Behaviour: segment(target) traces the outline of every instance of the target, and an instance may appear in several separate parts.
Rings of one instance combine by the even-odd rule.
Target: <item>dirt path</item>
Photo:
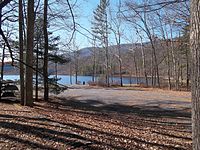
[[[144,89],[122,89],[118,88],[112,89],[104,89],[102,88],[92,89],[86,86],[84,87],[75,87],[55,97],[52,96],[48,103],[43,101],[35,102],[34,107],[22,107],[18,104],[3,102],[0,103],[0,149],[51,149],[55,149],[62,150],[67,149],[88,150],[95,149],[109,150],[116,149],[121,150],[125,149],[136,150],[191,150],[191,132],[190,109],[190,93],[174,92],[160,90]]]

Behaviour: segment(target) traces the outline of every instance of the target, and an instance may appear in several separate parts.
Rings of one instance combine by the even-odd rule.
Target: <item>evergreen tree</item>
[[[98,40],[99,40],[101,46],[104,50],[105,61],[106,73],[106,80],[107,86],[110,86],[109,80],[110,72],[109,54],[108,43],[108,24],[107,9],[109,5],[109,1],[107,0],[100,0],[100,4],[98,5],[96,9],[93,13],[94,13],[94,21],[92,23],[93,25],[92,30],[94,37]]]

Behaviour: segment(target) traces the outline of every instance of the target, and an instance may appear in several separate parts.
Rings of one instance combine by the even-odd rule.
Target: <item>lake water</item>
[[[68,75],[58,75],[58,78],[62,78],[58,81],[60,84],[69,85],[70,83],[70,76]],[[81,83],[83,83],[84,80],[86,84],[88,82],[91,81],[92,81],[92,76],[78,76],[78,81]],[[19,75],[4,75],[4,80],[18,80],[20,79]],[[123,84],[130,84],[130,78],[128,77],[123,77]],[[120,78],[118,77],[114,77],[111,79],[109,80],[112,81],[116,83],[116,82],[119,83],[120,83]],[[137,82],[136,78],[134,76],[133,78],[132,76],[131,81],[132,84],[136,84]],[[139,83],[145,83],[145,82],[144,78],[140,78],[139,81]],[[75,76],[72,76],[72,84],[75,84]],[[53,75],[52,75],[49,77],[53,77]]]

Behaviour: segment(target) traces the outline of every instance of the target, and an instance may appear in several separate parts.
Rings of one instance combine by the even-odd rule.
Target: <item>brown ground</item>
[[[155,150],[159,149],[168,150],[180,149],[190,150],[191,146],[190,93],[184,92],[176,92],[150,89],[132,88],[93,88],[78,86],[63,93],[55,97],[52,96],[50,102],[35,102],[34,108],[26,107],[22,107],[18,104],[5,102],[0,102],[0,149],[59,149],[59,150],[66,149],[100,149],[104,150],[109,149],[151,150]]]

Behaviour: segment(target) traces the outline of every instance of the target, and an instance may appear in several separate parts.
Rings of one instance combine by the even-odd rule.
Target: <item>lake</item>
[[[69,85],[70,83],[70,76],[68,75],[58,75],[58,78],[62,78],[58,81],[58,83],[66,85]],[[83,83],[84,80],[86,84],[88,82],[91,81],[92,81],[92,76],[78,76],[78,81],[81,83]],[[4,75],[4,80],[18,80],[20,79],[19,75]],[[130,84],[130,78],[128,77],[123,77],[123,84]],[[119,83],[120,83],[120,78],[118,77],[114,77],[111,79],[109,80],[112,81],[116,83],[116,82]],[[136,78],[134,77],[131,78],[131,83],[134,84],[138,83],[137,82]],[[140,78],[139,81],[139,83],[145,83],[145,82],[144,78]],[[75,84],[75,76],[72,76],[72,84]],[[49,76],[52,77],[53,77],[53,75]]]

